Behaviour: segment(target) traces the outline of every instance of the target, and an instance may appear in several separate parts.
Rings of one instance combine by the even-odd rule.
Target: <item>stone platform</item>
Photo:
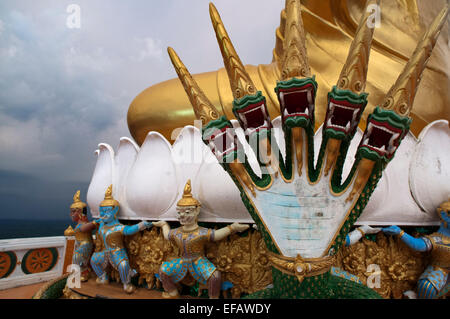
[[[70,288],[73,292],[84,297],[92,298],[115,299],[162,299],[162,291],[143,288],[137,288],[135,292],[131,294],[126,293],[123,289],[122,285],[115,282],[111,282],[105,285],[96,283],[95,278],[91,278],[86,282],[81,283],[81,288]],[[179,297],[182,299],[195,299],[197,298],[187,295],[183,295]]]

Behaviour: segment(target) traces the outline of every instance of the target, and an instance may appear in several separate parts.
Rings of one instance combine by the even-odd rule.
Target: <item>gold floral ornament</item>
[[[112,185],[113,187],[112,183],[106,190],[104,200],[100,203],[100,207],[107,207],[111,206],[113,207],[120,206],[119,202],[113,198],[112,193]]]
[[[268,258],[273,267],[277,268],[280,271],[289,275],[295,275],[300,283],[304,280],[305,277],[309,277],[319,275],[328,272],[331,268],[335,262],[335,256],[329,256],[321,258],[302,258],[299,254],[295,258],[283,256],[268,252]]]
[[[80,199],[80,190],[77,190],[73,197],[73,202],[70,207],[71,209],[74,208],[79,208],[83,209],[83,208],[87,207],[86,203],[82,202]]]
[[[161,283],[156,278],[155,274],[158,274],[162,261],[176,258],[179,254],[178,248],[169,241],[164,240],[162,232],[159,228],[154,227],[150,230],[145,230],[134,235],[125,238],[125,245],[129,253],[130,265],[139,272],[139,284],[146,282],[149,288],[161,288]]]
[[[353,245],[342,248],[337,257],[336,265],[346,271],[358,277],[365,285],[376,285],[376,271],[378,266],[380,271],[379,275],[380,285],[372,288],[384,298],[400,299],[404,298],[403,292],[410,290],[414,290],[418,279],[428,264],[430,257],[430,253],[424,253],[416,252],[410,249],[397,237],[386,236],[381,232],[376,235],[376,241],[365,239]],[[370,270],[369,265],[377,266]]]
[[[242,294],[250,294],[265,288],[272,283],[272,268],[267,259],[267,251],[263,242],[260,232],[250,229],[245,237],[235,234],[219,242],[213,242],[206,245],[206,256],[217,268],[221,273],[222,277],[222,281],[227,281],[232,283],[231,294],[231,298],[240,298]]]

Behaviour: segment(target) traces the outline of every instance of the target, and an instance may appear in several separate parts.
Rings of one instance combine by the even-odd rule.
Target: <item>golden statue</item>
[[[393,84],[407,62],[420,38],[429,24],[443,6],[446,0],[393,0],[381,2],[381,26],[374,31],[369,69],[365,91],[370,95],[369,103],[366,108],[359,126],[364,129],[367,115],[371,113],[376,105],[382,105],[385,94]],[[315,75],[319,88],[316,98],[316,123],[322,123],[325,116],[327,101],[327,94],[331,89],[345,64],[350,45],[356,33],[359,19],[365,7],[366,0],[301,0],[301,8],[309,60],[310,72]],[[171,142],[173,129],[193,123],[195,116],[190,103],[179,80],[175,78],[155,85],[146,89],[133,100],[128,111],[128,124],[130,132],[137,143],[141,145],[149,131],[159,131]],[[421,88],[417,93],[414,104],[414,109],[410,116],[413,120],[411,130],[417,137],[424,126],[437,119],[450,119],[450,108],[448,54],[448,25],[444,28],[424,73]],[[285,36],[288,29],[286,25],[286,10],[282,9],[280,23],[276,31],[276,39],[272,62],[265,65],[246,65],[245,68],[255,86],[266,96],[269,115],[273,119],[280,114],[277,97],[273,89],[280,78],[285,50],[283,46]],[[215,71],[192,75],[213,105],[218,106],[219,116],[226,115],[228,119],[236,118],[232,112],[232,101],[233,97],[226,70],[223,68]]]

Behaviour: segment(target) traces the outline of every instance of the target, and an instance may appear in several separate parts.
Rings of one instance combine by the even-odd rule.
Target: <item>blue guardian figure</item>
[[[91,265],[97,276],[97,283],[104,284],[109,283],[109,277],[106,271],[109,265],[118,271],[124,290],[128,293],[134,292],[136,288],[131,283],[131,278],[137,274],[137,271],[131,268],[124,242],[123,237],[132,235],[142,230],[152,227],[152,223],[144,221],[132,226],[126,226],[121,224],[118,219],[119,206],[119,202],[112,197],[112,185],[110,185],[106,191],[104,200],[100,204],[100,215],[98,236],[100,236],[103,248],[101,251],[93,254],[91,260]]]
[[[448,282],[449,278],[450,264],[450,219],[449,215],[450,207],[450,200],[441,204],[437,209],[440,220],[440,228],[434,233],[419,238],[415,238],[407,234],[397,226],[392,226],[383,228],[383,232],[389,235],[396,235],[400,237],[403,242],[413,250],[421,252],[431,252],[431,260],[430,264],[419,278],[417,285],[417,297],[421,299],[431,299],[445,295],[448,291],[449,286]]]

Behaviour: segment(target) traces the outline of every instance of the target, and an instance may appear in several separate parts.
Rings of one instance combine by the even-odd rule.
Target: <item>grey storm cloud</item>
[[[72,193],[66,185],[78,185],[87,189],[96,161],[94,152],[100,142],[107,143],[116,148],[121,136],[130,136],[126,122],[127,111],[132,99],[148,86],[177,76],[166,54],[166,46],[174,46],[193,74],[222,68],[222,60],[210,21],[207,0],[184,1],[180,0],[158,1],[65,1],[43,0],[38,1],[6,0],[0,3],[0,166],[3,178],[0,197],[24,196],[17,192],[5,193],[5,186],[17,175],[14,190],[20,188],[20,183],[41,185],[38,198],[47,201],[61,201],[60,184],[65,183],[64,191],[71,192],[63,200],[71,199]],[[215,4],[218,8],[236,47],[244,63],[258,64],[270,62],[275,40],[275,30],[279,23],[279,15],[285,0],[246,0],[216,0]],[[80,7],[81,28],[67,28],[68,8],[71,3]]]

